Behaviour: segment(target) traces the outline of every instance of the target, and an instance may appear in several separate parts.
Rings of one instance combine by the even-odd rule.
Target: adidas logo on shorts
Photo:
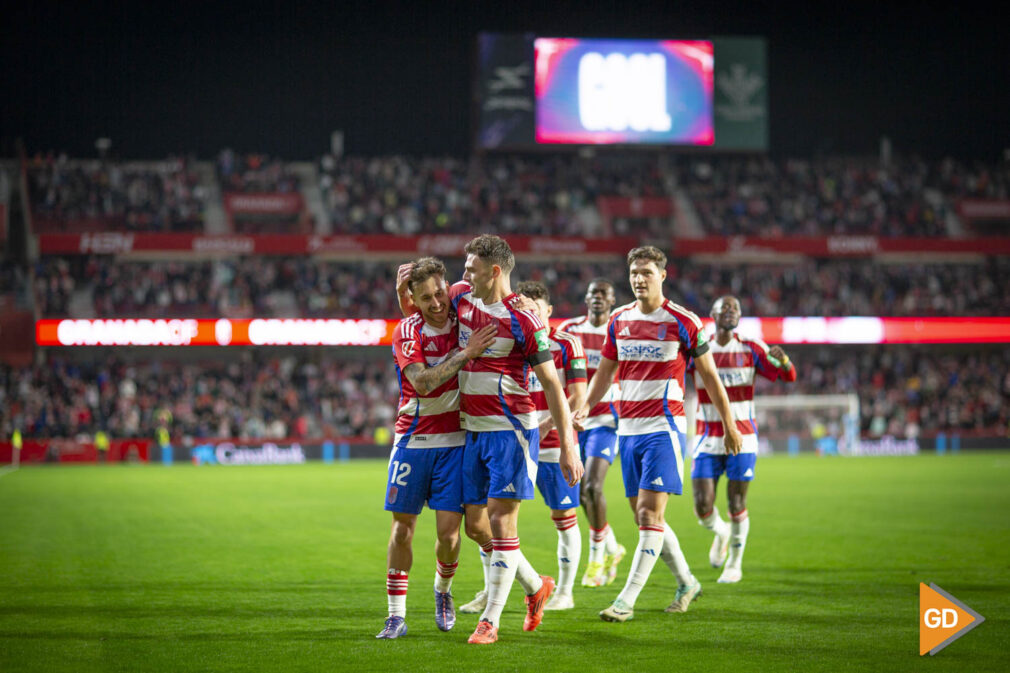
[[[604,448],[601,453],[606,456],[610,456],[611,454],[610,449],[608,448]]]
[[[508,493],[516,493],[516,491],[513,484],[511,483],[510,483],[504,487],[503,492]]]
[[[749,467],[745,473],[744,472],[744,477],[753,477],[754,475],[753,470]]]
[[[652,485],[658,486],[662,486],[664,485],[663,481],[661,477],[658,477],[649,483]]]
[[[563,505],[572,503],[571,499],[569,496],[565,496],[565,498],[559,503]]]

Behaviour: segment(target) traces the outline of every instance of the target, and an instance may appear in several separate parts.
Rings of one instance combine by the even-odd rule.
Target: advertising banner
[[[266,215],[278,214],[283,215],[295,215],[301,212],[304,206],[301,194],[297,192],[289,193],[225,193],[222,198],[225,210],[233,214]]]
[[[713,39],[715,64],[714,123],[715,129],[715,148],[726,150],[768,151],[769,143],[768,100],[768,80],[766,46],[764,38],[737,38],[721,37]]]
[[[532,36],[520,34],[504,34],[482,33],[478,36],[478,68],[476,88],[478,95],[476,146],[483,149],[512,148],[531,145],[534,133],[534,119],[532,43]]]
[[[41,320],[36,322],[36,343],[41,346],[390,346],[397,320],[309,319],[251,319],[99,320]],[[746,317],[741,319],[739,333],[776,344],[984,343],[1010,343],[1010,317],[895,317],[849,316],[845,317],[790,317],[768,318]],[[563,319],[551,319],[551,325],[557,326]],[[703,323],[710,328],[711,318],[703,318]]]

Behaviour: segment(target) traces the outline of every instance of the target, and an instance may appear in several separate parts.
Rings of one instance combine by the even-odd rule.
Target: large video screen
[[[548,144],[668,144],[711,146],[715,141],[713,110],[714,78],[714,49],[711,41],[550,38],[537,37],[534,41],[534,73],[536,142]]]

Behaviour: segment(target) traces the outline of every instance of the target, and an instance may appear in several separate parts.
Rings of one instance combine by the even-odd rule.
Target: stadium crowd
[[[125,261],[106,256],[83,257],[43,257],[36,267],[36,294],[42,315],[56,317],[68,315],[70,295],[79,290],[89,293],[95,317],[147,317],[163,315],[193,317],[394,317],[399,313],[393,292],[395,265],[387,261],[340,262],[301,257],[248,257],[209,261]],[[672,299],[705,316],[714,298],[729,293],[738,296],[745,316],[920,315],[998,315],[1010,313],[1010,259],[990,258],[979,264],[878,264],[868,260],[810,260],[795,264],[716,265],[685,260],[671,261],[667,284]],[[630,301],[622,261],[519,262],[515,278],[543,281],[550,288],[556,316],[571,317],[584,311],[583,296],[589,281],[596,277],[612,278],[620,301]],[[449,259],[450,278],[462,277],[461,262]]]
[[[299,179],[282,160],[257,153],[239,154],[230,149],[226,149],[218,154],[216,165],[222,191],[229,192],[289,193],[299,190]]]
[[[398,380],[390,358],[359,360],[308,357],[305,350],[282,356],[257,354],[249,349],[239,361],[185,361],[152,360],[130,364],[113,358],[87,365],[57,359],[27,368],[0,367],[0,431],[7,437],[15,426],[31,437],[76,437],[104,429],[114,437],[152,437],[166,411],[171,414],[173,436],[187,438],[263,438],[345,436],[374,437],[376,430],[391,427],[398,395]],[[1010,435],[1010,349],[995,347],[955,353],[937,347],[789,347],[800,374],[796,384],[786,387],[759,380],[756,395],[859,393],[864,435],[912,437],[937,433],[990,431]],[[764,431],[773,434],[777,427],[773,417],[762,421]],[[803,415],[810,422],[821,418],[816,415]]]
[[[788,349],[800,369],[797,381],[788,390],[759,378],[755,393],[758,398],[764,395],[800,393],[815,394],[856,392],[860,399],[863,432],[871,437],[889,435],[908,438],[939,432],[970,432],[994,431],[1002,435],[1010,435],[1010,349],[995,347],[951,352],[949,348],[920,346],[793,347]],[[804,415],[809,421],[817,417]]]
[[[480,232],[492,229],[500,233],[562,236],[669,235],[672,227],[666,218],[616,219],[607,223],[596,207],[598,196],[671,197],[680,189],[689,197],[706,235],[743,235],[764,236],[866,234],[885,236],[946,236],[955,200],[966,197],[1010,199],[1010,164],[964,164],[950,159],[930,162],[910,158],[883,165],[878,159],[830,158],[816,160],[720,157],[671,157],[642,154],[605,154],[589,155],[493,155],[467,160],[449,157],[321,157],[319,164],[320,186],[334,233],[395,235]],[[139,165],[104,161],[71,161],[64,155],[39,156],[30,161],[29,180],[33,212],[46,223],[105,217],[115,229],[167,231],[201,229],[205,195],[184,159]],[[223,192],[296,192],[303,187],[288,163],[260,153],[241,154],[225,148],[216,159],[217,175]]]
[[[374,362],[258,356],[248,352],[241,361],[149,361],[131,364],[112,359],[88,365],[58,360],[17,370],[0,364],[0,428],[6,437],[17,426],[28,436],[39,438],[90,436],[103,429],[114,437],[153,437],[162,420],[170,414],[173,437],[205,438],[210,437],[273,438],[339,436],[371,436],[375,429],[391,427],[398,391],[397,379],[390,359]]]
[[[185,158],[171,158],[160,162],[127,163],[112,161],[72,161],[65,155],[36,156],[29,162],[27,173],[29,194],[37,231],[75,230],[74,224],[84,221],[96,222],[97,229],[139,231],[196,231],[203,229],[203,213],[207,196]]]

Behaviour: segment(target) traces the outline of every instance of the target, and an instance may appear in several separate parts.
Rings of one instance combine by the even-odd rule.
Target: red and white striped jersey
[[[559,326],[558,330],[572,334],[580,338],[586,357],[586,368],[587,378],[590,382],[599,365],[601,357],[601,351],[606,335],[608,322],[596,327],[590,321],[586,315],[566,320]],[[587,430],[599,427],[608,427],[615,428],[617,424],[616,410],[612,404],[617,398],[617,387],[615,383],[608,391],[599,403],[593,407],[583,424]]]
[[[427,367],[435,366],[444,361],[457,346],[458,334],[456,321],[452,316],[442,328],[436,328],[425,322],[420,313],[416,313],[399,322],[393,333],[392,347],[400,388],[400,397],[395,428],[395,445],[402,448],[436,448],[462,446],[466,441],[460,422],[460,404],[458,378],[454,376],[428,395],[419,395],[403,372],[408,365],[417,363]]]
[[[742,453],[756,453],[758,448],[754,400],[755,376],[759,375],[771,381],[782,380],[789,382],[795,381],[797,376],[795,368],[790,364],[783,368],[781,362],[768,354],[769,348],[761,339],[745,339],[734,333],[731,339],[723,346],[713,339],[709,343],[719,378],[725,387],[737,428],[743,437]],[[723,445],[724,429],[721,418],[708,393],[700,376],[692,363],[689,370],[693,375],[698,396],[698,412],[697,421],[698,451],[720,455],[726,453]]]
[[[618,375],[620,391],[618,434],[624,436],[676,430],[683,433],[687,430],[683,407],[685,370],[689,359],[707,353],[708,347],[700,319],[693,313],[667,299],[653,313],[643,314],[635,302],[619,308],[612,314],[601,353],[602,357],[618,362]]]
[[[553,329],[549,332],[550,349],[562,388],[567,392],[567,385],[586,381],[586,360],[581,343],[576,336]],[[560,462],[560,441],[557,429],[555,428],[540,438],[539,462]],[[538,422],[542,422],[551,416],[544,390],[535,372],[531,372],[529,389],[536,408],[539,413]]]
[[[516,308],[517,295],[511,294],[501,301],[489,305],[472,296],[469,283],[461,282],[450,287],[450,297],[459,319],[459,347],[465,347],[474,331],[490,324],[498,325],[498,333],[492,345],[479,357],[469,361],[460,372],[461,418],[463,429],[474,432],[495,431],[515,431],[517,426],[528,430],[536,428],[538,416],[528,388],[531,367],[551,360],[550,343],[547,330],[535,314]]]

